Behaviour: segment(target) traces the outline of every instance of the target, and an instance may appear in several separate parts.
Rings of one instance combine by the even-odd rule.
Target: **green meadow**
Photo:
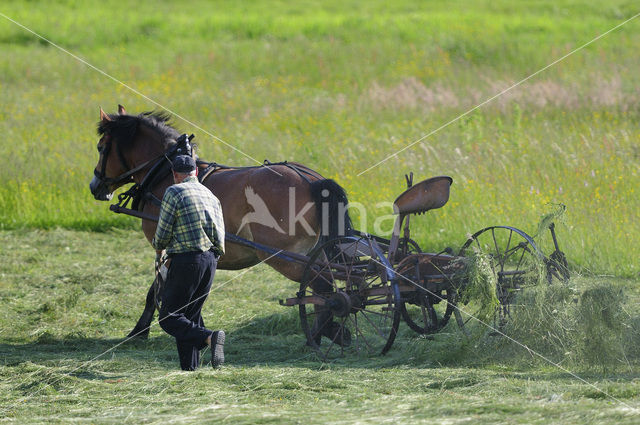
[[[634,19],[497,97],[493,97],[639,13],[638,5],[626,0],[487,1],[286,1],[98,2],[68,1],[8,1],[0,4],[0,260],[0,328],[1,422],[186,423],[227,419],[230,423],[325,422],[338,423],[395,421],[556,423],[637,422],[639,339],[640,320],[635,316],[640,274],[640,119],[640,18]],[[356,226],[371,233],[388,232],[392,223],[375,220],[391,212],[390,202],[405,188],[404,174],[413,172],[416,180],[444,174],[454,178],[448,205],[412,220],[413,236],[425,250],[458,249],[469,234],[489,225],[508,224],[535,236],[540,219],[561,203],[568,207],[556,230],[575,276],[568,289],[543,289],[529,300],[541,309],[513,323],[512,334],[602,389],[605,394],[517,346],[491,338],[481,325],[472,326],[469,338],[452,325],[429,341],[404,333],[387,357],[321,363],[304,348],[296,312],[277,305],[277,300],[295,293],[296,285],[263,267],[246,272],[221,272],[215,281],[233,280],[206,304],[208,323],[229,330],[229,367],[187,374],[177,371],[173,342],[156,327],[148,342],[129,342],[94,361],[87,362],[122,340],[137,318],[152,272],[153,252],[140,235],[139,220],[110,213],[107,203],[93,200],[88,187],[98,159],[96,126],[100,107],[113,114],[120,102],[131,113],[168,109],[178,130],[196,135],[200,158],[243,167],[268,159],[298,161],[339,182],[365,210],[352,210]],[[595,316],[616,312],[604,327],[586,320],[585,299],[609,301]],[[20,23],[66,51],[62,51],[16,23]],[[547,253],[550,239],[538,236]]]
[[[487,225],[509,224],[531,233],[550,202],[568,205],[567,227],[561,230],[563,246],[575,264],[598,273],[633,276],[639,272],[637,243],[639,227],[638,165],[640,140],[638,129],[638,20],[629,23],[362,175],[363,171],[632,16],[631,2],[520,2],[517,6],[505,1],[427,3],[401,2],[327,2],[320,9],[311,2],[208,3],[140,2],[116,6],[71,2],[15,2],[3,5],[1,12],[202,128],[204,132],[176,117],[173,122],[182,131],[196,133],[201,157],[227,164],[254,165],[255,161],[210,136],[215,136],[258,161],[297,160],[342,183],[352,200],[368,206],[366,230],[373,231],[374,217],[391,212],[389,204],[404,188],[404,174],[413,171],[418,179],[444,174],[454,177],[450,204],[418,221],[416,237],[426,248],[459,247],[469,233]],[[137,227],[135,219],[114,216],[104,204],[91,199],[87,187],[97,160],[95,127],[100,106],[114,113],[119,102],[135,113],[161,108],[5,19],[1,19],[0,38],[4,54],[0,64],[2,102],[0,154],[9,161],[0,170],[0,227],[57,227],[102,230],[110,226]]]

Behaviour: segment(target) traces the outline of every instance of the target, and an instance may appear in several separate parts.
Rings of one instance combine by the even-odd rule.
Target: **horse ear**
[[[101,107],[100,108],[100,120],[104,122],[112,121],[110,117],[105,113]]]
[[[126,115],[126,111],[124,107],[125,106],[123,106],[119,104],[118,107],[118,114],[121,115]]]

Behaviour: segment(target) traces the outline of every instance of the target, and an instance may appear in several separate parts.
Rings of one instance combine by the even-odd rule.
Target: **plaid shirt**
[[[217,197],[207,188],[198,182],[197,177],[189,176],[181,183],[170,186],[166,191],[163,197],[157,229],[152,242],[153,247],[158,250],[166,249],[168,254],[191,252],[198,251],[202,252],[214,247],[219,254],[224,253],[224,247],[225,231],[221,205]]]

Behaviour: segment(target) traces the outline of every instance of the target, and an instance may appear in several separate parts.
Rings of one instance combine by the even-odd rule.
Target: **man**
[[[174,184],[167,189],[163,197],[157,229],[152,244],[160,257],[165,249],[171,261],[163,290],[159,321],[162,329],[175,338],[182,370],[195,370],[199,365],[201,349],[210,346],[212,354],[211,363],[214,368],[224,363],[223,347],[226,334],[221,330],[214,332],[204,327],[201,310],[212,284],[219,256],[223,254],[225,233],[222,211],[219,200],[203,185],[197,179],[197,170],[195,162],[190,156],[181,155],[176,157],[172,163]]]

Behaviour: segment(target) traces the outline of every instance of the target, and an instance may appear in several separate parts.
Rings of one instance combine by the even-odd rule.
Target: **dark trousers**
[[[194,370],[199,366],[200,356],[199,351],[207,346],[206,340],[213,332],[204,327],[201,310],[210,290],[217,266],[217,258],[211,251],[173,254],[166,281],[163,290],[159,321],[161,328],[176,339],[177,347],[182,370]]]

